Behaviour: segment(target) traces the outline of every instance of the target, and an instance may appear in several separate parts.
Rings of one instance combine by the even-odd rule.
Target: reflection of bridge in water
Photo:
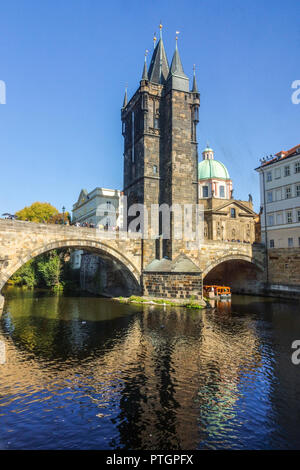
[[[2,318],[7,352],[6,368],[0,368],[0,383],[5,383],[8,397],[29,388],[36,398],[41,393],[46,397],[62,393],[69,393],[72,400],[79,399],[83,392],[98,411],[100,423],[107,406],[116,399],[119,403],[119,411],[116,419],[121,446],[128,448],[168,449],[177,448],[196,448],[201,433],[208,413],[214,413],[215,426],[235,416],[235,405],[239,397],[239,381],[242,374],[253,373],[260,363],[256,333],[252,321],[236,321],[231,315],[189,311],[179,308],[156,309],[150,306],[137,307],[122,305],[117,319],[116,314],[116,304],[111,301],[96,299],[95,312],[87,307],[89,300],[85,298],[67,299],[55,297],[51,298],[24,298],[18,310],[11,298],[8,311]],[[98,300],[101,305],[101,315],[97,306]],[[99,321],[94,319],[97,309]],[[82,320],[87,322],[83,327]],[[82,391],[81,384],[85,384]]]
[[[112,259],[118,266],[128,284],[128,290],[132,292],[143,292],[143,273],[149,264],[156,256],[156,240],[142,240],[140,234],[130,234],[123,232],[110,232],[100,231],[96,229],[35,223],[18,221],[0,220],[0,292],[7,281],[23,264],[42,253],[59,248],[77,248],[92,252],[108,259]],[[241,243],[206,241],[195,248],[188,248],[189,243],[183,240],[173,254],[174,258],[182,255],[194,263],[204,281],[208,283],[212,280],[226,278],[226,285],[229,278],[233,286],[243,284],[246,291],[251,289],[251,282],[257,290],[257,282],[261,279],[264,263],[264,251],[260,245]],[[3,299],[0,295],[0,309],[3,304]],[[199,284],[199,291],[201,296],[202,288]]]

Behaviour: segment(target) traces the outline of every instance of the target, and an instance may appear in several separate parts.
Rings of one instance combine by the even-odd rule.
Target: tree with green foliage
[[[35,270],[35,261],[34,259],[24,264],[11,278],[9,283],[21,286],[26,286],[30,288],[36,287],[37,283],[37,282]]]
[[[61,259],[56,250],[52,250],[52,251],[44,255],[38,259],[36,264],[37,270],[40,280],[46,287],[50,288],[54,288],[59,286],[61,278],[62,267],[62,263]]]
[[[34,202],[31,206],[27,206],[22,209],[15,214],[19,220],[25,220],[38,223],[49,223],[52,218],[59,213],[57,209],[49,203]]]

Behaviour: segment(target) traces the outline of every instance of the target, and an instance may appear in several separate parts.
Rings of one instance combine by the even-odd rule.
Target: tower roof
[[[175,75],[179,77],[187,78],[183,70],[183,68],[179,53],[177,43],[177,39],[176,41],[176,45],[175,50],[172,61],[169,73],[169,76],[174,75]]]
[[[198,89],[196,79],[195,66],[194,64],[193,71],[193,81],[192,92],[194,93],[198,93]]]
[[[160,28],[160,39],[153,53],[149,69],[149,81],[156,83],[164,83],[168,76],[169,72],[169,66],[164,46],[162,38],[161,27]]]
[[[127,92],[127,88],[126,86],[125,91],[123,103],[123,108],[124,108],[126,107],[128,102]]]
[[[147,62],[147,52],[149,51],[146,51],[145,54],[144,65],[143,69],[142,80],[148,80]]]

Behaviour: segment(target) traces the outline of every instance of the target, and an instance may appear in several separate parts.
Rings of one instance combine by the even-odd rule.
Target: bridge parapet
[[[135,237],[131,234],[130,238],[121,232],[108,232],[91,228],[50,224],[39,224],[23,221],[0,220],[0,291],[9,278],[26,262],[42,253],[53,249],[64,248],[75,248],[93,251],[96,253],[102,253],[118,261],[128,269],[135,278],[138,283],[140,283],[141,268],[141,240],[139,234]]]

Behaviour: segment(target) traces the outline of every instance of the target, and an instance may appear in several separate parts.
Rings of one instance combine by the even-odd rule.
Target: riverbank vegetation
[[[188,300],[182,300],[172,299],[172,300],[161,298],[148,297],[136,296],[133,295],[127,298],[125,297],[118,297],[117,300],[122,303],[150,304],[160,305],[173,306],[180,306],[193,309],[202,309],[206,307],[206,302],[201,300],[196,300],[193,296]]]
[[[61,250],[52,250],[37,257],[31,260],[25,264],[12,276],[8,282],[9,285],[18,286],[29,288],[47,288],[57,292],[66,290],[77,289],[79,288],[78,283],[74,276],[70,267],[70,251],[63,249]]]

